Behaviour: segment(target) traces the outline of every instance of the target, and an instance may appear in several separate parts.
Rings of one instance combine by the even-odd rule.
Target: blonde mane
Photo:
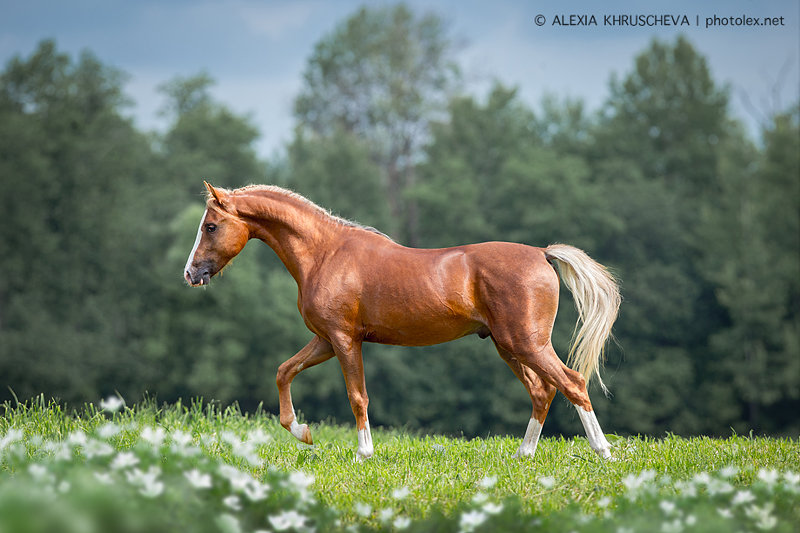
[[[373,227],[364,225],[335,215],[329,210],[320,206],[307,198],[294,191],[275,185],[264,185],[253,184],[227,191],[234,195],[250,193],[275,193],[297,201],[338,225],[365,230],[374,233],[381,235],[389,240],[393,240],[382,232]],[[207,197],[211,197],[210,192]]]

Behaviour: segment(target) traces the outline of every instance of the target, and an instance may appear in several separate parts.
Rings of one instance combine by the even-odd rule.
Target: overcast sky
[[[597,109],[608,95],[608,82],[613,72],[623,76],[632,69],[633,59],[654,37],[670,41],[683,33],[708,60],[714,79],[731,86],[732,110],[757,135],[760,115],[800,100],[800,0],[751,1],[597,1],[411,0],[407,2],[417,12],[434,11],[449,23],[450,37],[460,43],[458,58],[469,82],[468,90],[481,96],[494,78],[519,88],[521,96],[535,110],[546,93],[583,99],[591,111]],[[42,39],[54,38],[60,51],[75,54],[88,49],[103,62],[129,74],[126,91],[136,105],[129,111],[141,129],[157,129],[165,127],[157,112],[164,100],[155,88],[172,77],[208,72],[217,82],[212,92],[217,99],[239,113],[248,114],[262,134],[257,148],[264,157],[282,149],[292,131],[292,102],[301,85],[301,74],[316,42],[362,5],[389,4],[381,2],[302,0],[177,1],[159,0],[0,0],[0,60],[4,66],[14,56],[28,57]],[[677,16],[680,23],[684,14],[690,26],[668,25],[663,22],[644,27],[608,25],[605,15],[640,15]],[[705,28],[707,16],[721,19],[783,17],[783,26],[722,26]],[[597,25],[553,26],[556,15],[581,24],[594,15]]]

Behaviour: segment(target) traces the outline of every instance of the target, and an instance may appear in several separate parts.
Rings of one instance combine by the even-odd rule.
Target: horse
[[[356,460],[362,461],[375,454],[367,411],[368,402],[361,347],[364,342],[409,346],[434,345],[472,334],[491,338],[500,356],[526,388],[532,403],[532,414],[516,457],[530,457],[535,453],[543,424],[556,391],[561,391],[576,409],[592,449],[602,458],[611,459],[610,446],[599,425],[587,391],[587,384],[594,375],[606,391],[599,374],[603,350],[617,316],[621,300],[617,281],[606,268],[575,247],[557,243],[543,248],[508,242],[489,242],[439,249],[405,248],[380,232],[336,216],[297,193],[272,185],[252,185],[232,190],[214,187],[206,182],[206,206],[183,276],[190,286],[204,286],[252,239],[261,240],[272,248],[296,282],[298,289],[297,307],[313,338],[298,352],[279,366],[277,374],[281,425],[302,443],[313,444],[309,426],[297,422],[291,396],[290,385],[299,372],[336,357],[342,370],[357,429]],[[555,352],[550,338],[559,302],[559,277],[573,295],[579,317],[566,366]]]

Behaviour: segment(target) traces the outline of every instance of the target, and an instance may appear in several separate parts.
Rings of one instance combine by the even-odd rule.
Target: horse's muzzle
[[[205,268],[199,269],[192,268],[185,270],[184,275],[185,280],[192,286],[197,286],[208,285],[210,282],[211,274],[209,270]]]

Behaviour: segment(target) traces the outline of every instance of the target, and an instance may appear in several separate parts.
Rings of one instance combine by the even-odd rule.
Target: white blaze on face
[[[191,251],[184,270],[186,272],[188,272],[194,260],[194,256],[201,240],[202,236],[202,230],[206,216],[208,212],[206,208],[200,222],[197,233],[195,242]]]

